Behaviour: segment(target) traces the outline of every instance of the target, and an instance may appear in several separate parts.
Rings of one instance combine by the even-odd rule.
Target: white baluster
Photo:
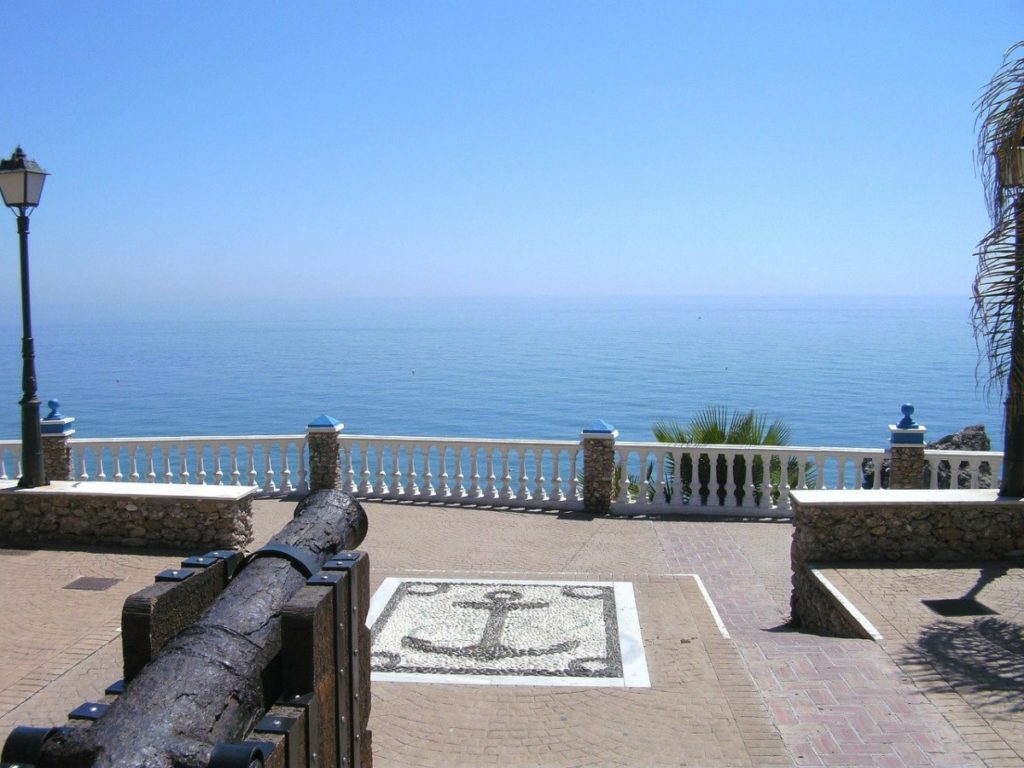
[[[409,446],[406,452],[407,482],[404,495],[408,498],[419,498],[419,488],[417,482],[417,478],[415,458],[416,448],[415,444]]]
[[[789,493],[791,489],[789,466],[789,454],[775,454],[774,457],[778,459],[780,468],[778,491],[778,499],[777,504],[779,508],[786,509],[789,507]]]
[[[847,461],[846,456],[838,456],[837,477],[837,489],[841,490],[845,489],[845,473]]]
[[[801,455],[797,455],[798,468],[797,483],[797,489],[800,490],[806,489],[806,462],[805,457]]]
[[[400,452],[402,448],[401,444],[391,444],[392,472],[392,480],[390,488],[390,492],[391,496],[398,498],[403,492],[401,481],[402,475],[399,464]]]
[[[238,455],[241,448],[240,446],[235,446],[230,455],[231,463],[231,486],[241,486],[241,473],[238,461]]]
[[[374,472],[370,468],[370,443],[367,442],[359,446],[359,494],[363,496],[369,496],[374,493],[374,487],[370,479]],[[375,448],[374,453],[378,453]]]
[[[455,483],[453,494],[456,499],[462,499],[467,497],[467,492],[464,484],[463,459],[465,448],[458,446],[454,446],[453,448],[456,465]]]
[[[130,473],[129,477],[131,482],[139,482],[140,478],[138,463],[138,450],[137,447],[130,450],[129,454],[130,468]]]
[[[123,482],[123,474],[121,468],[121,452],[120,448],[116,448],[113,450],[114,472],[114,482]]]
[[[187,446],[183,443],[178,445],[179,465],[179,474],[181,483],[187,485],[190,477],[188,466]]]
[[[471,450],[471,484],[468,495],[472,499],[478,499],[482,497],[483,493],[480,486],[479,461],[479,448],[474,446]]]
[[[206,446],[202,444],[196,444],[197,481],[199,485],[206,485],[207,473],[205,465],[205,452]]]
[[[220,444],[214,444],[213,449],[213,456],[215,468],[214,475],[214,484],[218,486],[223,485],[224,475],[222,464],[222,456],[223,446]]]
[[[103,448],[99,446],[96,450],[97,476],[97,481],[106,481],[107,477],[104,467],[104,461]]]
[[[724,496],[721,500],[722,506],[736,506],[736,501],[735,492],[737,486],[735,472],[735,461],[737,453],[728,452],[720,455],[725,457],[725,469]]]
[[[511,448],[505,447],[502,451],[502,482],[501,499],[510,500],[516,498],[511,486],[512,477],[510,470],[510,458]]]
[[[448,483],[449,476],[447,470],[447,456],[448,450],[446,444],[441,444],[438,449],[439,453],[439,482],[438,495],[442,498],[448,498],[452,494]]]
[[[657,496],[657,489],[654,465],[649,463],[656,460],[648,453],[641,452],[639,455],[639,472],[637,486],[637,493],[635,503],[646,506],[656,500]],[[651,469],[650,478],[648,475],[648,465]]]
[[[488,447],[486,455],[486,461],[487,483],[484,497],[489,500],[498,498],[498,491],[496,487],[496,476],[494,470],[493,451],[493,447]]]
[[[80,453],[80,468],[79,481],[89,481],[89,476],[86,455],[88,449],[83,447]]]
[[[577,464],[579,451],[577,447],[570,452],[569,478],[570,476],[569,500],[574,501],[578,501],[582,499],[582,491],[581,484],[577,475]]]
[[[545,501],[549,498],[545,488],[546,482],[543,470],[543,448],[535,445],[532,449],[535,463],[534,489],[532,495],[532,499],[540,501]]]
[[[264,474],[265,476],[263,489],[263,493],[268,494],[276,493],[277,489],[275,478],[275,472],[273,464],[272,448],[272,444],[265,442],[262,446],[264,461]]]
[[[291,480],[291,471],[289,457],[289,445],[283,442],[278,445],[281,461],[281,475],[282,479],[281,486],[281,491],[286,494],[295,490]]]
[[[432,483],[433,475],[431,465],[431,451],[432,445],[426,444],[422,453],[423,461],[423,471],[422,475],[424,482],[422,488],[422,496],[429,499],[436,497],[436,490]]]
[[[630,500],[629,496],[628,457],[628,453],[624,448],[617,451],[619,459],[619,489],[616,500],[620,503],[627,504]]]
[[[526,448],[519,448],[517,451],[518,465],[518,488],[515,499],[523,501],[529,500],[530,496],[528,487],[529,477],[527,469]]]
[[[760,460],[763,467],[763,459],[760,453],[752,450],[748,455],[746,470],[747,473],[744,488],[745,493],[743,501],[744,506],[753,507],[757,507],[757,501],[755,479],[755,464]]]
[[[652,481],[655,482],[655,494],[654,503],[659,504],[666,504],[670,494],[674,497],[675,491],[674,482],[670,490],[669,485],[669,478],[666,471],[666,460],[670,452],[664,449],[659,449],[655,452]]]
[[[379,496],[386,496],[388,492],[387,477],[387,473],[385,470],[384,458],[385,444],[378,444],[376,451],[376,473],[377,481],[374,491]]]
[[[255,457],[255,453],[256,445],[249,445],[248,454],[248,486],[257,486],[258,472],[256,468]]]
[[[562,479],[560,469],[561,469],[562,449],[556,449],[551,449],[552,473],[554,476],[551,481],[551,488],[550,499],[559,502],[565,501],[566,497],[562,489]]]

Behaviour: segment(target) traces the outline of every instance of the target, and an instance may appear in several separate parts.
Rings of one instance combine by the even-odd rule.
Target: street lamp
[[[0,190],[5,204],[15,212],[20,243],[20,255],[23,331],[22,349],[23,365],[22,381],[23,397],[20,403],[22,410],[22,473],[18,487],[29,488],[47,485],[43,458],[40,419],[40,401],[37,395],[34,346],[31,329],[28,251],[29,215],[38,204],[47,173],[35,161],[27,159],[19,145],[8,160],[0,160]]]

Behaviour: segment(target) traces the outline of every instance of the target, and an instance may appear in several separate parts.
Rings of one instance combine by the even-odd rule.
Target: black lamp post
[[[27,159],[19,145],[9,159],[0,160],[0,190],[5,204],[16,213],[20,247],[21,289],[22,295],[23,333],[22,347],[23,369],[22,377],[23,397],[20,403],[22,410],[22,473],[18,487],[29,488],[47,485],[43,457],[40,418],[40,402],[37,393],[34,346],[31,328],[28,249],[29,215],[38,204],[47,173],[34,161]]]

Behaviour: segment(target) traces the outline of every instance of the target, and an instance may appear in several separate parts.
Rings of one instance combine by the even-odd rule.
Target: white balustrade
[[[878,466],[887,453],[883,450],[781,446],[702,445],[618,442],[616,446],[617,466],[613,510],[619,514],[714,514],[789,517],[789,494],[791,490],[810,488],[865,488],[865,466]],[[881,481],[876,472],[873,483]]]
[[[879,490],[888,484],[881,465],[889,458],[886,450],[787,446],[688,445],[622,441],[615,444],[617,466],[613,490],[613,510],[620,514],[729,514],[788,517],[790,490],[803,488]],[[582,509],[582,448],[577,441],[540,441],[353,435],[340,434],[342,488],[362,498],[492,505],[552,509]],[[70,439],[76,480],[256,486],[264,496],[308,492],[306,447],[304,435],[260,436]],[[933,488],[998,486],[1003,461],[1002,453],[926,450],[925,486]],[[0,481],[20,477],[21,441],[0,441]]]
[[[256,486],[263,497],[308,491],[304,435],[281,436],[198,437],[75,439],[70,440],[77,481],[115,481],[203,485],[243,485]]]
[[[339,435],[346,488],[361,498],[493,505],[553,509],[578,509],[582,507],[582,486],[575,478],[581,447],[577,441],[508,441],[454,438],[348,435]],[[571,478],[568,494],[563,490],[565,477]],[[357,474],[365,479],[357,485],[352,480]],[[378,482],[370,483],[372,465]]]
[[[21,476],[21,442],[16,440],[0,441],[0,480],[12,480]]]
[[[927,487],[933,489],[980,488],[986,481],[989,487],[998,487],[1002,473],[1003,457],[1002,453],[975,451],[957,451],[925,450],[926,465],[925,478]]]

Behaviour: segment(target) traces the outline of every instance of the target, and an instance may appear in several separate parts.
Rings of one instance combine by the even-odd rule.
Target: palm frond
[[[652,426],[652,432],[656,441],[664,443],[686,443],[691,442],[688,432],[676,420],[671,421],[661,421],[655,422]]]
[[[978,137],[975,157],[984,186],[991,227],[975,249],[978,265],[973,288],[974,301],[972,316],[975,338],[988,364],[987,389],[1004,393],[1010,376],[1014,377],[1014,384],[1024,387],[1024,366],[1012,364],[1014,327],[1019,327],[1021,307],[1024,273],[1021,249],[1024,188],[1010,181],[1008,169],[1018,168],[1020,147],[1024,142],[1024,40],[1011,47],[1006,53],[1002,65],[976,102]]]
[[[692,442],[703,444],[719,444],[727,442],[727,437],[731,421],[728,411],[724,406],[707,406],[696,414],[689,423],[689,432]]]

